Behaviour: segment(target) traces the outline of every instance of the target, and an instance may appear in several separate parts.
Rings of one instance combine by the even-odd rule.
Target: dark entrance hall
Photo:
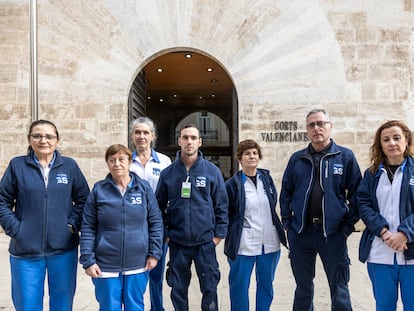
[[[211,58],[194,51],[175,51],[160,56],[149,62],[137,76],[131,88],[129,98],[129,122],[139,116],[146,115],[156,123],[158,135],[156,149],[174,159],[177,149],[177,132],[183,123],[195,123],[199,128],[203,143],[200,149],[204,154],[206,158],[218,165],[227,179],[232,173],[238,170],[238,165],[234,158],[234,154],[238,139],[237,108],[237,96],[232,80],[220,64]]]

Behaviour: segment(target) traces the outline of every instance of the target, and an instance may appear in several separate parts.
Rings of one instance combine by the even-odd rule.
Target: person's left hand
[[[218,237],[213,237],[213,241],[216,246],[219,244],[222,239]]]
[[[150,255],[147,259],[146,266],[145,265],[145,270],[150,270],[154,269],[157,265],[158,261],[155,257],[151,256]]]
[[[401,232],[394,232],[396,233],[385,234],[384,240],[387,245],[396,251],[403,251],[407,249],[407,245],[405,244],[409,241],[408,240],[405,234]]]

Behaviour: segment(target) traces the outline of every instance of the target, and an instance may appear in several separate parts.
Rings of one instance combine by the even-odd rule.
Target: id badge
[[[182,182],[181,195],[182,198],[190,198],[191,194],[191,182]]]

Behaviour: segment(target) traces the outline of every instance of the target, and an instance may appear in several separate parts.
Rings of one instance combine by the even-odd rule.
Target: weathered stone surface
[[[304,131],[305,115],[312,108],[323,107],[329,110],[334,124],[333,137],[355,151],[363,169],[368,166],[369,149],[375,129],[384,121],[391,118],[401,119],[414,129],[413,79],[414,57],[414,12],[412,0],[376,1],[372,0],[274,1],[225,0],[221,1],[169,0],[160,1],[128,0],[123,1],[105,0],[57,1],[38,1],[39,116],[56,122],[62,136],[61,150],[78,161],[91,184],[106,175],[107,169],[102,156],[111,143],[128,143],[127,113],[127,93],[137,72],[151,59],[166,52],[183,47],[192,48],[218,60],[230,74],[237,90],[239,106],[239,139],[254,138],[262,144],[265,157],[261,166],[270,168],[278,186],[289,155],[299,148],[306,146],[307,142],[287,142],[263,141],[260,133],[274,131],[273,126],[276,121],[297,121],[299,131]],[[1,174],[12,156],[25,153],[27,129],[31,119],[31,109],[29,101],[29,26],[27,1],[0,0],[0,163]]]

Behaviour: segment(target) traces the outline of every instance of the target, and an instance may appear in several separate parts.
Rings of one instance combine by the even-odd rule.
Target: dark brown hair
[[[257,149],[259,155],[259,159],[262,159],[262,155],[261,148],[257,142],[251,139],[247,139],[247,140],[240,141],[237,147],[236,154],[236,159],[240,161],[244,152],[245,151],[249,149]]]
[[[105,155],[105,161],[108,161],[109,158],[120,151],[121,151],[128,155],[129,160],[131,161],[132,159],[132,154],[131,150],[127,147],[121,144],[113,144],[107,148]]]
[[[55,133],[57,137],[57,140],[59,140],[59,134],[56,125],[52,122],[48,120],[41,119],[32,122],[29,128],[29,131],[27,137],[27,138],[30,143],[30,135],[32,134],[33,128],[39,125],[49,125],[54,128]],[[29,144],[28,149],[28,154],[32,151],[34,150],[32,148]]]
[[[400,127],[406,139],[407,143],[407,147],[404,153],[404,158],[408,157],[413,155],[412,150],[412,134],[410,130],[407,125],[400,121],[396,120],[391,120],[382,124],[377,130],[374,137],[374,141],[370,149],[370,158],[371,164],[370,169],[369,167],[370,172],[374,173],[378,170],[381,163],[385,163],[386,157],[382,149],[381,144],[381,134],[384,129],[387,129],[395,126]]]
[[[189,128],[193,128],[197,129],[198,133],[199,131],[198,127],[194,124],[186,124],[184,125],[180,128],[180,135],[181,137],[181,132],[185,129]]]

